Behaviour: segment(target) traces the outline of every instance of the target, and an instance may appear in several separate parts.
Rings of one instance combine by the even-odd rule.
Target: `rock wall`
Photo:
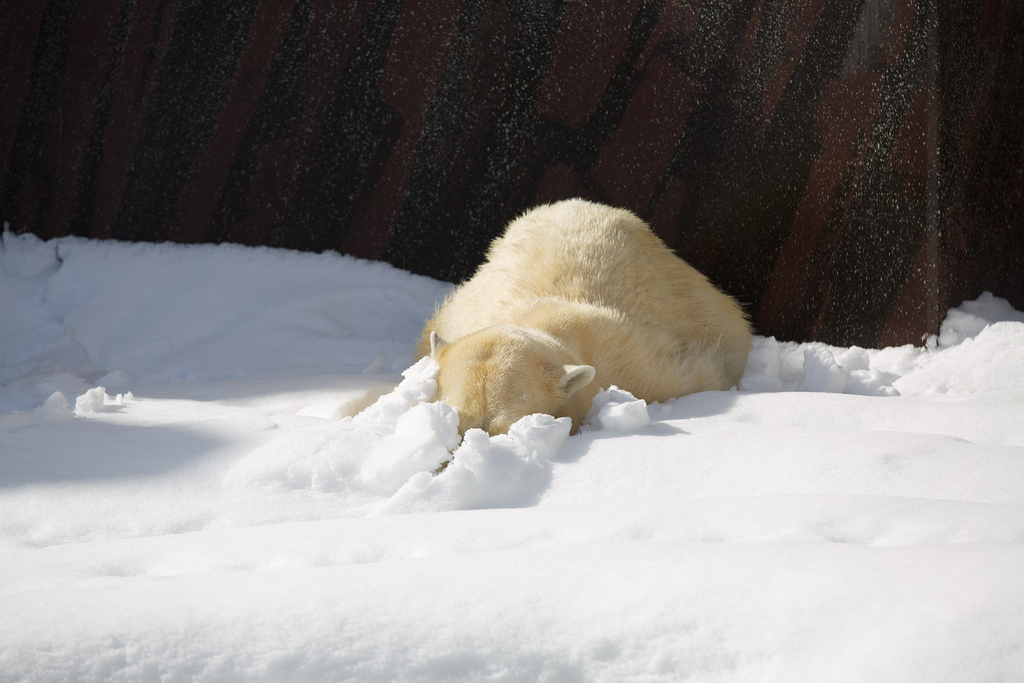
[[[936,329],[946,308],[988,289],[1024,309],[1024,6],[1015,0],[405,0],[121,0],[20,2],[5,0],[0,8],[0,42],[6,47],[0,87],[0,181],[3,217],[15,232],[136,240],[259,244],[308,250],[334,249],[455,282],[471,274],[488,244],[508,220],[534,204],[579,195],[628,208],[647,220],[668,244],[746,306],[760,332],[788,339],[874,346],[914,342]]]

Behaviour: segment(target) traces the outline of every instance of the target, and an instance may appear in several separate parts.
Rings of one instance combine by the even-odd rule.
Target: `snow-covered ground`
[[[533,415],[499,438],[472,431],[460,445],[454,412],[433,400],[435,368],[428,359],[413,366],[414,339],[447,285],[348,257],[227,246],[181,246],[38,239],[4,234],[0,251],[0,681],[1024,681],[1024,316],[990,294],[951,310],[940,335],[922,346],[868,351],[758,339],[739,391],[703,393],[648,407],[619,390],[605,393],[583,433],[569,437],[566,421]],[[453,462],[437,476],[431,472],[453,452]]]

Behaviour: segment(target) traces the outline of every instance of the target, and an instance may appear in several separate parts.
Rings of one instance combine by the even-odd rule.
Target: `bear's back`
[[[576,199],[539,207],[513,221],[502,236],[492,244],[480,273],[498,276],[518,295],[531,298],[554,296],[587,303],[615,306],[621,302],[624,284],[636,286],[635,276],[652,265],[667,249],[643,223],[629,212]]]
[[[473,277],[455,290],[436,316],[433,327],[444,339],[455,340],[491,325],[515,324],[545,299],[588,304],[613,311],[630,325],[662,330],[679,339],[724,339],[723,351],[745,354],[750,330],[742,312],[732,299],[718,291],[706,278],[669,250],[644,222],[630,212],[575,198],[535,208],[511,222],[504,234],[493,242],[486,259]]]
[[[528,305],[539,298],[554,297],[611,308],[638,322],[663,327],[684,319],[703,319],[718,312],[721,307],[734,308],[732,301],[713,287],[704,276],[675,255],[642,221],[630,212],[577,199],[540,207],[513,221],[503,236],[494,242],[479,273],[484,290],[493,292],[500,286],[509,303],[520,302]]]

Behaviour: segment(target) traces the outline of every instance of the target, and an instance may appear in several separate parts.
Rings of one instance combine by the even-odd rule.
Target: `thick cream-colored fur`
[[[572,417],[574,431],[580,427],[598,390],[614,384],[652,403],[703,390],[725,390],[736,384],[742,375],[751,343],[750,327],[736,302],[709,283],[705,277],[671,252],[638,217],[627,211],[577,199],[538,207],[517,218],[491,246],[486,259],[472,278],[457,288],[427,323],[417,350],[421,357],[431,353],[431,332],[436,332],[433,355],[440,365],[439,397],[459,410],[460,432],[476,426],[492,434],[503,433],[520,417],[537,412]]]

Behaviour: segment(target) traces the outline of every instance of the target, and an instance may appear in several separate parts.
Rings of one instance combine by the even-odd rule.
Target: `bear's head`
[[[552,339],[523,328],[501,325],[483,329],[448,344],[433,331],[430,336],[432,358],[439,364],[438,397],[459,413],[459,431],[462,435],[470,428],[479,428],[493,435],[506,433],[511,425],[524,416],[538,413],[571,417],[576,430],[589,407],[591,395],[583,406],[578,392],[591,383],[595,375],[594,367],[571,362],[573,358]]]

